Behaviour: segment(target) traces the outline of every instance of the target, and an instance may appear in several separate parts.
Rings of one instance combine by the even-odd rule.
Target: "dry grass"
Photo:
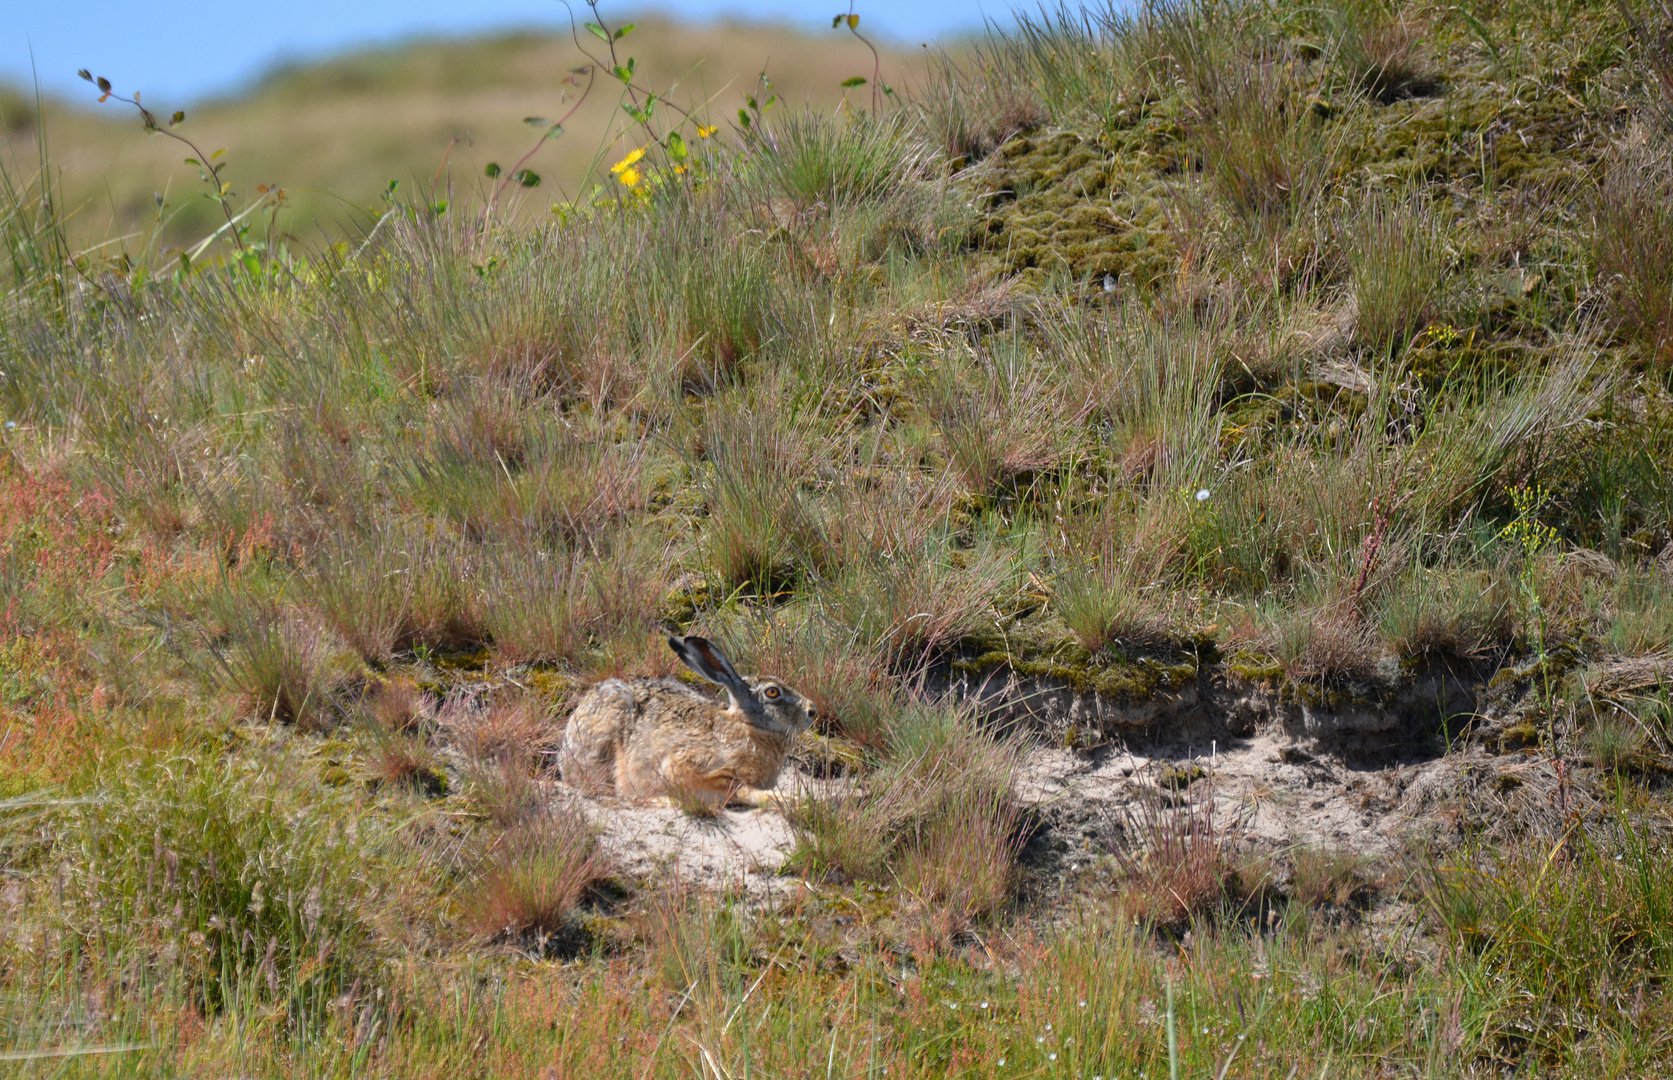
[[[712,527],[709,532],[708,562],[727,588],[747,586],[765,596],[792,586],[803,574],[821,569],[827,561],[827,548],[819,516],[801,488],[814,469],[815,443],[805,421],[792,414],[782,419],[773,412],[732,412],[723,417],[718,411],[710,413],[698,438],[713,472],[708,491]]]
[[[1378,0],[1343,0],[1326,10],[1326,26],[1334,42],[1334,62],[1348,83],[1384,106],[1405,97],[1429,95],[1440,87],[1421,51],[1422,32],[1409,15]]]
[[[1673,164],[1673,159],[1658,141],[1634,142],[1623,148],[1606,171],[1593,208],[1594,227],[1593,252],[1600,275],[1613,292],[1621,329],[1641,346],[1652,363],[1663,367],[1673,360],[1673,243]]]
[[[892,730],[891,765],[859,779],[853,793],[829,799],[803,797],[789,813],[798,841],[792,864],[830,880],[881,882],[898,877],[941,935],[960,933],[974,922],[990,918],[1010,903],[1016,886],[1016,856],[1023,838],[1023,812],[1011,789],[1021,750],[982,731],[969,712],[913,701],[898,716]]]
[[[485,935],[552,934],[565,929],[565,921],[586,889],[608,872],[581,812],[550,805],[538,813],[526,816],[511,825],[491,851],[467,902],[470,924]]]
[[[433,700],[408,679],[390,679],[379,682],[370,694],[369,711],[377,723],[386,731],[401,734],[411,733],[432,721],[436,711]]]
[[[1202,782],[1190,785],[1177,801],[1161,788],[1145,788],[1124,812],[1122,845],[1112,851],[1121,872],[1115,904],[1126,921],[1142,921],[1173,930],[1183,929],[1194,917],[1209,912],[1225,898],[1234,870],[1225,821],[1217,821],[1212,783]]]
[[[229,646],[213,654],[216,671],[227,687],[243,697],[245,712],[252,717],[289,723],[316,730],[329,726],[341,715],[335,692],[340,678],[333,644],[324,629],[274,604],[247,605],[232,601],[225,608]]]
[[[483,564],[484,629],[502,653],[514,660],[579,663],[596,649],[606,649],[618,639],[635,637],[653,625],[656,605],[666,587],[666,555],[638,538],[623,534],[600,542],[592,553],[551,551],[517,545],[487,549]]]
[[[447,793],[447,777],[442,760],[422,735],[393,731],[379,725],[370,728],[365,737],[367,744],[366,752],[368,769],[379,784],[406,788],[432,797]]]
[[[990,542],[974,550],[949,552],[932,543],[848,567],[829,585],[826,594],[830,610],[839,623],[852,627],[860,639],[890,666],[912,667],[934,658],[981,621],[993,597],[1016,585],[1015,551],[1007,551],[999,542]]]
[[[992,355],[984,351],[961,377],[950,356],[938,370],[938,378],[924,393],[925,405],[939,428],[951,463],[973,494],[987,495],[1026,488],[1035,480],[1057,468],[1078,449],[1074,437],[1081,423],[1093,410],[1094,400],[1074,400],[1060,390],[1063,372],[1032,362],[1033,358],[1012,347]]]
[[[1586,744],[1595,765],[1601,770],[1608,772],[1618,771],[1633,762],[1645,747],[1647,740],[1640,725],[1632,721],[1614,718],[1607,718],[1598,722],[1586,732]]]
[[[1081,645],[1094,655],[1112,647],[1132,652],[1165,648],[1173,644],[1179,635],[1166,600],[1158,596],[1162,567],[1140,537],[1124,533],[1124,523],[1114,513],[1107,513],[1080,523],[1078,534],[1069,538],[1069,549],[1064,553],[1065,567],[1052,584],[1052,605]]]
[[[440,721],[451,733],[459,746],[472,757],[511,760],[531,766],[544,751],[555,749],[558,733],[547,714],[545,702],[526,696],[496,700],[479,709],[458,698],[443,703]]]
[[[1514,631],[1515,606],[1507,578],[1484,571],[1465,571],[1444,567],[1413,566],[1379,598],[1379,632],[1395,654],[1408,658],[1452,657],[1477,658],[1493,647],[1510,639]]]
[[[1376,675],[1380,645],[1371,628],[1362,624],[1350,613],[1335,605],[1313,610],[1302,609],[1280,615],[1271,632],[1270,649],[1293,678],[1321,682],[1368,681]]]
[[[927,127],[949,159],[982,160],[1012,135],[1037,127],[1050,117],[1032,88],[1007,75],[1007,57],[976,48],[963,63],[949,56],[936,56],[923,76],[924,88],[922,95]]]
[[[1373,870],[1370,859],[1350,851],[1312,846],[1305,846],[1291,853],[1293,868],[1289,892],[1300,902],[1311,906],[1330,905],[1340,907],[1370,898]]]
[[[1215,187],[1236,212],[1250,220],[1273,221],[1311,203],[1332,175],[1337,149],[1317,115],[1306,107],[1302,90],[1289,75],[1290,68],[1282,56],[1262,55],[1239,59],[1202,87],[1191,126],[1192,143]]]
[[[508,828],[534,814],[542,813],[546,802],[537,779],[547,753],[555,749],[562,730],[550,723],[543,703],[525,696],[485,701],[461,694],[444,701],[438,714],[437,725],[463,756],[461,771],[476,806],[493,821]]]
[[[1667,387],[1628,301],[1653,274],[1655,170],[1637,169],[1631,222],[1607,226],[1578,181],[1651,124],[1621,13],[1607,5],[1456,12],[1408,7],[1328,11],[1171,1],[1140,9],[1051,12],[990,40],[951,100],[821,118],[784,105],[751,134],[691,135],[683,174],[657,149],[601,203],[547,214],[548,185],[486,227],[462,182],[446,214],[404,185],[374,238],[197,261],[81,258],[46,178],[7,173],[0,190],[0,598],[0,1024],[22,1051],[155,1042],[112,1069],[220,1074],[579,1075],[1162,1075],[1169,984],[1183,1074],[1270,1076],[1596,1071],[1626,1077],[1667,1071],[1665,800],[1654,787],[1669,740],[1661,654],[1670,644],[1664,550],[1673,534]],[[1545,660],[1537,702],[1502,677],[1482,699],[1555,717],[1554,735],[1515,770],[1550,770],[1554,826],[1520,837],[1488,820],[1497,850],[1437,851],[1428,923],[1419,927],[1334,854],[1301,852],[1287,905],[1272,861],[1238,866],[1226,806],[1191,767],[1170,772],[1124,819],[1114,903],[1094,874],[1042,881],[1018,855],[1027,832],[1063,823],[1019,810],[1019,745],[929,690],[995,658],[1081,686],[1105,686],[1189,643],[1200,687],[1254,667],[1285,701],[1319,702]],[[631,880],[589,890],[598,853],[545,766],[565,705],[593,679],[676,673],[666,635],[696,631],[812,696],[818,729],[796,758],[822,780],[790,812],[802,885],[750,876],[748,895],[680,897]],[[1150,269],[1112,283],[1006,270],[1010,244]],[[392,62],[405,109],[448,79]],[[1464,776],[1457,805],[1434,804],[1434,821],[1480,822]],[[1444,97],[1391,104],[1429,64]],[[374,78],[341,113],[396,92]],[[1044,117],[1049,127],[1000,149],[995,140]],[[1383,941],[1445,939],[1391,959]],[[574,966],[546,970],[554,935]],[[1510,492],[1547,489],[1527,511]],[[1532,555],[1518,537],[1558,535]]]
[[[1368,200],[1350,229],[1346,247],[1356,305],[1355,336],[1362,345],[1387,352],[1399,352],[1414,333],[1440,317],[1448,264],[1446,210],[1419,193],[1401,198],[1374,196]]]
[[[563,115],[578,92],[554,76],[586,62],[566,35],[522,34],[464,43],[433,41],[352,55],[328,63],[275,72],[242,97],[192,108],[188,103],[156,102],[166,112],[185,104],[188,132],[204,146],[229,148],[227,176],[241,194],[269,182],[291,191],[291,232],[341,234],[343,215],[359,216],[326,192],[371,215],[388,180],[427,193],[439,169],[442,179],[433,195],[462,202],[485,186],[482,168],[492,160],[508,167],[532,146],[539,135],[521,122],[529,114]],[[872,65],[863,47],[770,26],[688,26],[653,16],[640,19],[628,51],[638,59],[636,73],[653,86],[682,85],[675,100],[726,123],[755,87],[764,63],[783,101],[829,108],[842,98],[841,81]],[[137,121],[108,104],[95,110],[87,101],[48,104],[54,154],[72,180],[64,196],[79,231],[97,237],[148,226],[154,215],[153,191],[168,192],[172,239],[197,241],[213,227],[210,207],[191,196],[197,178],[174,148],[145,138]],[[631,148],[617,139],[616,94],[603,77],[562,138],[530,163],[546,180],[524,203],[531,218],[544,213],[549,202],[577,195],[598,161],[604,169]],[[920,54],[887,50],[884,78],[901,84],[928,66]],[[9,159],[26,162],[32,155],[30,129],[19,127],[6,131]]]

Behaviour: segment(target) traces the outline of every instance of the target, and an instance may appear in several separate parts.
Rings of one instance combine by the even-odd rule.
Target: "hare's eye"
[[[770,686],[764,689],[764,695],[769,699],[777,699],[780,695],[779,689],[775,686]]]

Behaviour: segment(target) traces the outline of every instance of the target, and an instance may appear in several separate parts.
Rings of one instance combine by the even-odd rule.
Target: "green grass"
[[[897,87],[880,114],[782,104],[729,131],[659,111],[650,132],[613,112],[604,142],[646,147],[638,169],[512,214],[461,185],[445,210],[404,187],[348,244],[213,245],[183,267],[167,229],[119,256],[80,248],[90,222],[67,211],[80,157],[8,160],[0,201],[0,967],[0,1052],[27,1075],[1162,1076],[1308,1076],[1655,1075],[1673,1064],[1667,859],[1673,438],[1668,437],[1665,12],[1614,6],[1180,3],[1040,12]],[[1069,824],[1021,799],[1042,733],[933,693],[947,678],[1000,667],[1139,708],[1159,688],[1259,685],[1285,707],[1359,709],[1442,680],[1482,681],[1492,717],[1432,717],[1438,753],[1469,752],[1473,795],[1424,790],[1421,818],[1458,827],[1367,857],[1318,837],[1262,848],[1190,765],[1155,772],[1154,798],[1097,827],[1121,838],[1060,879],[1041,869]],[[818,715],[798,754],[827,784],[787,809],[796,844],[775,902],[631,876],[554,795],[551,755],[574,697],[600,678],[675,675],[667,633],[701,633],[809,695]],[[359,95],[415,78],[460,91],[462,75],[346,61],[263,91],[293,104],[313,84]]]

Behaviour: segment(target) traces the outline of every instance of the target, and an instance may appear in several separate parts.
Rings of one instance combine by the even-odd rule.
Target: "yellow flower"
[[[718,126],[704,125],[699,124],[696,129],[699,136],[703,138],[709,138],[718,130]]]
[[[632,151],[611,167],[611,172],[623,177],[623,182],[631,186],[638,180],[630,182],[625,179],[625,174],[632,171],[637,178],[637,171],[632,168],[646,153],[645,148],[640,148]]]
[[[618,171],[618,180],[624,185],[629,188],[636,187],[640,182],[642,178],[642,173],[636,168],[628,167]]]

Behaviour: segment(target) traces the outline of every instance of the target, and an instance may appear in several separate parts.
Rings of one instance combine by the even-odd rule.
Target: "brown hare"
[[[793,739],[811,724],[807,699],[774,679],[740,677],[720,648],[700,636],[670,637],[669,646],[695,673],[727,690],[727,708],[698,690],[671,679],[607,680],[587,692],[575,706],[565,731],[559,758],[565,782],[594,789],[612,786],[621,798],[692,796],[715,808],[735,800],[761,806],[776,798],[766,790],[774,785]]]

